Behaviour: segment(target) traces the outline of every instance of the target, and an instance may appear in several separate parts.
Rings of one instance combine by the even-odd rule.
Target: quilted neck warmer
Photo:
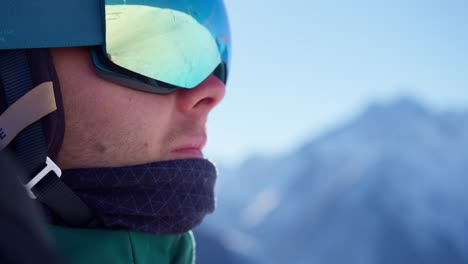
[[[161,234],[176,234],[185,232],[199,225],[206,214],[213,212],[215,207],[214,188],[217,172],[213,164],[206,159],[184,159],[158,162],[135,166],[112,168],[95,168],[64,170],[61,178],[93,211],[103,228],[116,229],[124,229]]]

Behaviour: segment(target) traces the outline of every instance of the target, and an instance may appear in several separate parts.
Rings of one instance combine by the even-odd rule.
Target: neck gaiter
[[[186,232],[200,224],[205,215],[214,211],[215,204],[214,193],[214,186],[217,174],[215,166],[206,159],[184,159],[158,162],[142,165],[113,168],[92,168],[64,170],[61,178],[92,210],[104,228],[117,229],[125,229],[162,234],[174,234]]]

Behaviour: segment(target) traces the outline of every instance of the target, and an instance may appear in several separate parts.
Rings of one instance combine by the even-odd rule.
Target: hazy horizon
[[[205,153],[207,157],[224,164],[235,164],[252,155],[274,155],[288,151],[355,116],[370,104],[376,102],[389,102],[403,96],[409,96],[437,111],[468,108],[468,37],[465,29],[468,24],[468,2],[454,0],[446,1],[407,1],[377,2],[368,0],[350,3],[346,1],[316,1],[294,0],[286,2],[261,0],[256,2],[240,1],[227,1],[226,5],[231,19],[233,51],[230,76],[224,101],[214,110],[209,119],[209,139]]]

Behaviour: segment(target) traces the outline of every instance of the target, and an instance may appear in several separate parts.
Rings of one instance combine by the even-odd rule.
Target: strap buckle
[[[42,180],[48,173],[53,172],[55,173],[58,178],[60,178],[62,174],[62,172],[60,168],[48,157],[46,157],[46,167],[42,169],[39,173],[26,184],[25,187],[31,199],[36,199],[36,197],[31,190],[34,186]]]

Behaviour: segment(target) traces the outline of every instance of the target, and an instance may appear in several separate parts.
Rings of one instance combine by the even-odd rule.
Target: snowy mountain
[[[405,98],[387,105],[380,104],[372,105],[356,119],[302,146],[294,152],[281,157],[251,159],[237,169],[221,170],[221,175],[225,180],[218,185],[218,208],[216,213],[206,221],[205,227],[218,234],[225,248],[254,259],[261,263],[468,263],[468,223],[468,172],[468,113],[433,113],[410,99]]]

